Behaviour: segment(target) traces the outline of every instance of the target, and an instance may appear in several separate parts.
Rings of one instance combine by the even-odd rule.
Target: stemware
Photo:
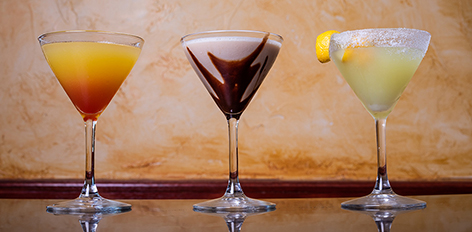
[[[223,197],[194,205],[194,209],[202,211],[255,211],[275,208],[275,204],[259,200],[248,198],[243,192],[239,182],[238,161],[238,123],[241,115],[257,91],[275,61],[283,41],[281,36],[267,32],[235,30],[225,30],[223,31],[212,31],[196,33],[182,37],[181,44],[190,63],[217,105],[226,117],[229,130],[229,179],[227,188]]]
[[[116,212],[129,210],[132,205],[107,199],[100,196],[95,181],[95,127],[98,119],[132,69],[140,54],[144,40],[138,36],[120,33],[97,31],[78,30],[76,31],[65,31],[46,33],[38,38],[41,47],[48,64],[71,101],[82,116],[85,125],[86,149],[85,176],[84,185],[78,198],[48,206],[47,210],[51,212]]]
[[[420,208],[427,206],[425,202],[397,195],[391,188],[387,175],[386,146],[386,119],[396,104],[422,60],[427,50],[430,39],[430,33],[421,30],[401,28],[389,28],[385,29],[369,29],[350,31],[331,35],[329,48],[330,56],[345,79],[362,103],[375,120],[377,148],[377,179],[372,193],[364,197],[342,203],[342,208],[353,209],[397,209]]]

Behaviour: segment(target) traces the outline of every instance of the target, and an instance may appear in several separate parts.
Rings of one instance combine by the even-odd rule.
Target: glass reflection
[[[390,232],[393,221],[397,215],[407,213],[414,211],[421,210],[423,209],[413,208],[411,209],[403,209],[391,210],[373,209],[366,210],[344,209],[346,210],[356,212],[368,215],[373,218],[379,232]]]
[[[57,216],[70,216],[78,218],[78,220],[84,232],[96,232],[98,227],[98,222],[106,216],[111,216],[120,214],[125,213],[131,211],[131,209],[119,212],[109,212],[87,213],[69,212],[59,213],[57,212],[53,213],[48,211],[48,212]]]
[[[247,217],[257,215],[264,214],[275,210],[275,207],[274,209],[258,210],[260,211],[250,212],[232,212],[218,211],[214,212],[202,210],[194,209],[195,212],[201,213],[209,215],[222,217],[224,219],[227,226],[229,232],[240,232],[242,227],[243,223]]]

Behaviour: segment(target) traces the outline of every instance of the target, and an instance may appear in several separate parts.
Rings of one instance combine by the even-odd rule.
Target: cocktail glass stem
[[[94,169],[95,161],[95,135],[97,120],[95,119],[86,119],[84,121],[85,127],[86,149],[85,175],[84,185],[80,194],[79,198],[90,198],[99,197],[98,190],[95,183]]]
[[[85,178],[83,187],[79,197],[73,200],[59,203],[47,207],[48,212],[51,212],[56,214],[85,213],[91,213],[95,212],[110,213],[125,212],[131,210],[131,205],[126,203],[105,199],[99,195],[97,187],[95,183],[94,169],[95,163],[95,135],[97,120],[97,118],[84,118],[85,129],[86,147]]]
[[[240,196],[244,195],[244,194],[239,182],[238,163],[238,129],[239,119],[234,117],[229,116],[227,122],[228,122],[229,142],[229,180],[227,188],[225,193],[225,197],[236,196]]]
[[[247,197],[244,193],[239,182],[238,161],[238,131],[239,115],[227,115],[229,139],[229,179],[225,194],[220,198],[200,203],[194,205],[194,210],[198,212],[267,212],[275,209],[275,204],[268,202]]]
[[[388,178],[387,173],[386,138],[386,118],[382,118],[380,119],[375,119],[376,132],[377,152],[377,176],[376,183],[374,189],[372,193],[374,194],[389,193],[393,193]]]
[[[377,179],[373,191],[369,195],[342,203],[342,208],[347,209],[361,210],[380,209],[390,210],[393,209],[421,209],[426,207],[426,203],[423,201],[401,196],[395,193],[392,189],[389,182],[387,174],[386,140],[386,118],[375,118],[376,132],[377,154]]]

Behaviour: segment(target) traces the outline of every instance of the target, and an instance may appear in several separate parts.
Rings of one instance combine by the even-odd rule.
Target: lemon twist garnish
[[[342,58],[342,62],[346,62],[352,59],[353,53],[353,49],[358,48],[364,47],[368,47],[372,46],[372,43],[370,42],[365,38],[355,38],[356,43],[350,44],[345,50]]]
[[[317,57],[320,63],[325,63],[330,61],[329,49],[330,39],[333,33],[339,33],[339,32],[334,30],[330,30],[323,33],[318,36],[316,40],[316,45],[315,45]]]
[[[348,49],[345,49],[344,53],[341,60],[343,61],[341,62],[345,62],[350,60],[352,56],[353,50],[350,48],[346,48]]]

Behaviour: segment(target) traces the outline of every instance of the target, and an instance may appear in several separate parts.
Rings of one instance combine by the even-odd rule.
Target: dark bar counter
[[[227,180],[216,180],[150,181],[138,180],[120,181],[98,180],[97,185],[101,196],[112,199],[210,199],[222,196],[227,186]],[[267,180],[251,180],[241,179],[241,185],[247,196],[254,198],[307,198],[360,197],[369,194],[375,185],[375,181],[297,181]],[[29,199],[71,199],[77,197],[83,186],[83,180],[0,180],[0,198]],[[401,195],[439,195],[462,194],[472,194],[472,181],[390,181],[395,192]]]
[[[117,214],[103,215],[99,214],[91,215],[56,215],[46,212],[46,205],[61,201],[57,199],[0,199],[0,231],[83,231],[97,226],[96,231],[156,231],[163,232],[198,231],[234,231],[259,232],[266,231],[270,232],[337,231],[351,231],[362,232],[389,231],[385,229],[391,227],[392,232],[417,232],[421,231],[436,232],[446,232],[451,231],[460,232],[472,231],[472,194],[456,194],[452,195],[439,195],[417,196],[413,197],[427,202],[427,208],[419,210],[402,212],[368,212],[350,211],[341,209],[340,203],[351,198],[304,198],[268,199],[277,204],[277,210],[258,214],[212,214],[193,212],[192,204],[203,201],[200,199],[187,199],[183,200],[171,199],[133,200],[120,200],[132,204],[132,211]]]

